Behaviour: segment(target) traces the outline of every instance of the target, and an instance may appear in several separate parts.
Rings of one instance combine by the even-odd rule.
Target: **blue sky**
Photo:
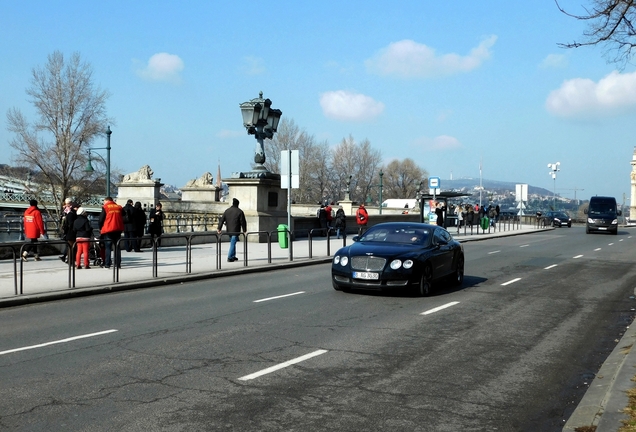
[[[256,140],[243,129],[239,105],[263,92],[284,115],[313,136],[334,146],[351,134],[358,142],[366,138],[388,161],[410,157],[433,176],[444,178],[478,177],[481,159],[484,178],[530,184],[554,190],[548,163],[561,162],[555,188],[562,196],[582,198],[601,193],[630,199],[630,163],[636,143],[636,70],[631,64],[621,70],[605,61],[601,47],[562,50],[556,43],[579,40],[585,25],[560,13],[553,0],[514,2],[508,0],[440,2],[409,0],[386,3],[339,0],[315,2],[281,0],[271,3],[252,1],[58,1],[0,0],[0,163],[12,162],[5,113],[16,106],[30,119],[36,118],[25,94],[33,67],[45,65],[48,55],[58,49],[68,57],[75,51],[94,67],[94,83],[112,94],[106,105],[112,119],[111,155],[113,167],[127,174],[148,163],[163,182],[180,187],[209,170],[215,177],[219,160],[223,177],[250,169]],[[563,0],[564,7],[578,14],[589,0]]]

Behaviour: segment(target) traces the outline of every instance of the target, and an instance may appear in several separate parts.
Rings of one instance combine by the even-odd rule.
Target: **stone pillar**
[[[247,232],[265,232],[270,233],[277,230],[278,224],[287,224],[287,191],[281,189],[280,176],[271,175],[266,177],[235,177],[223,180],[229,187],[229,195],[227,199],[227,205],[231,205],[233,197],[239,200],[239,207],[244,211],[247,221]],[[247,240],[253,242],[267,242],[267,235],[252,235]],[[274,235],[271,240],[276,241]]]
[[[123,182],[117,185],[118,189],[118,193],[116,199],[117,203],[124,206],[129,198],[135,202],[140,201],[143,209],[147,211],[155,207],[156,203],[160,201],[160,189],[163,184],[160,181],[160,179],[149,180],[136,182]]]
[[[630,212],[630,222],[636,219],[636,148],[635,146],[632,159],[630,163],[632,167],[632,170],[630,174],[631,179]]]

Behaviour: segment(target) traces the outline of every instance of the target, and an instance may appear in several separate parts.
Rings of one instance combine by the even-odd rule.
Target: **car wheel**
[[[418,295],[422,296],[429,296],[432,291],[432,269],[430,264],[426,264],[422,273],[419,285]]]
[[[332,277],[332,285],[334,289],[338,291],[342,291],[342,289],[333,279]]]
[[[464,276],[464,256],[462,255],[461,254],[458,258],[455,272],[452,275],[453,279],[452,280],[452,284],[456,286],[460,286],[463,284]]]

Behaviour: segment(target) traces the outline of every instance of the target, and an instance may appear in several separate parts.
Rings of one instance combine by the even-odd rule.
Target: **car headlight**
[[[340,259],[340,264],[343,266],[347,266],[348,262],[348,257],[344,256]]]
[[[413,261],[409,259],[404,261],[403,266],[406,269],[410,269],[414,264],[414,262]]]
[[[340,256],[336,255],[333,260],[333,263],[337,265],[340,261]]]
[[[612,225],[614,225],[618,223],[617,220],[618,219],[614,219],[612,222]]]
[[[394,270],[395,270],[399,269],[402,265],[402,261],[398,259],[394,259],[390,264],[390,268]]]
[[[588,223],[593,224],[594,222],[595,221],[591,218],[588,218],[587,221]]]

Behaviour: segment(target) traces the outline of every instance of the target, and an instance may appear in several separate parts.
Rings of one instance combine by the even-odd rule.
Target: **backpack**
[[[125,208],[123,210],[123,220],[124,224],[128,224],[133,223],[131,212],[129,209]]]

